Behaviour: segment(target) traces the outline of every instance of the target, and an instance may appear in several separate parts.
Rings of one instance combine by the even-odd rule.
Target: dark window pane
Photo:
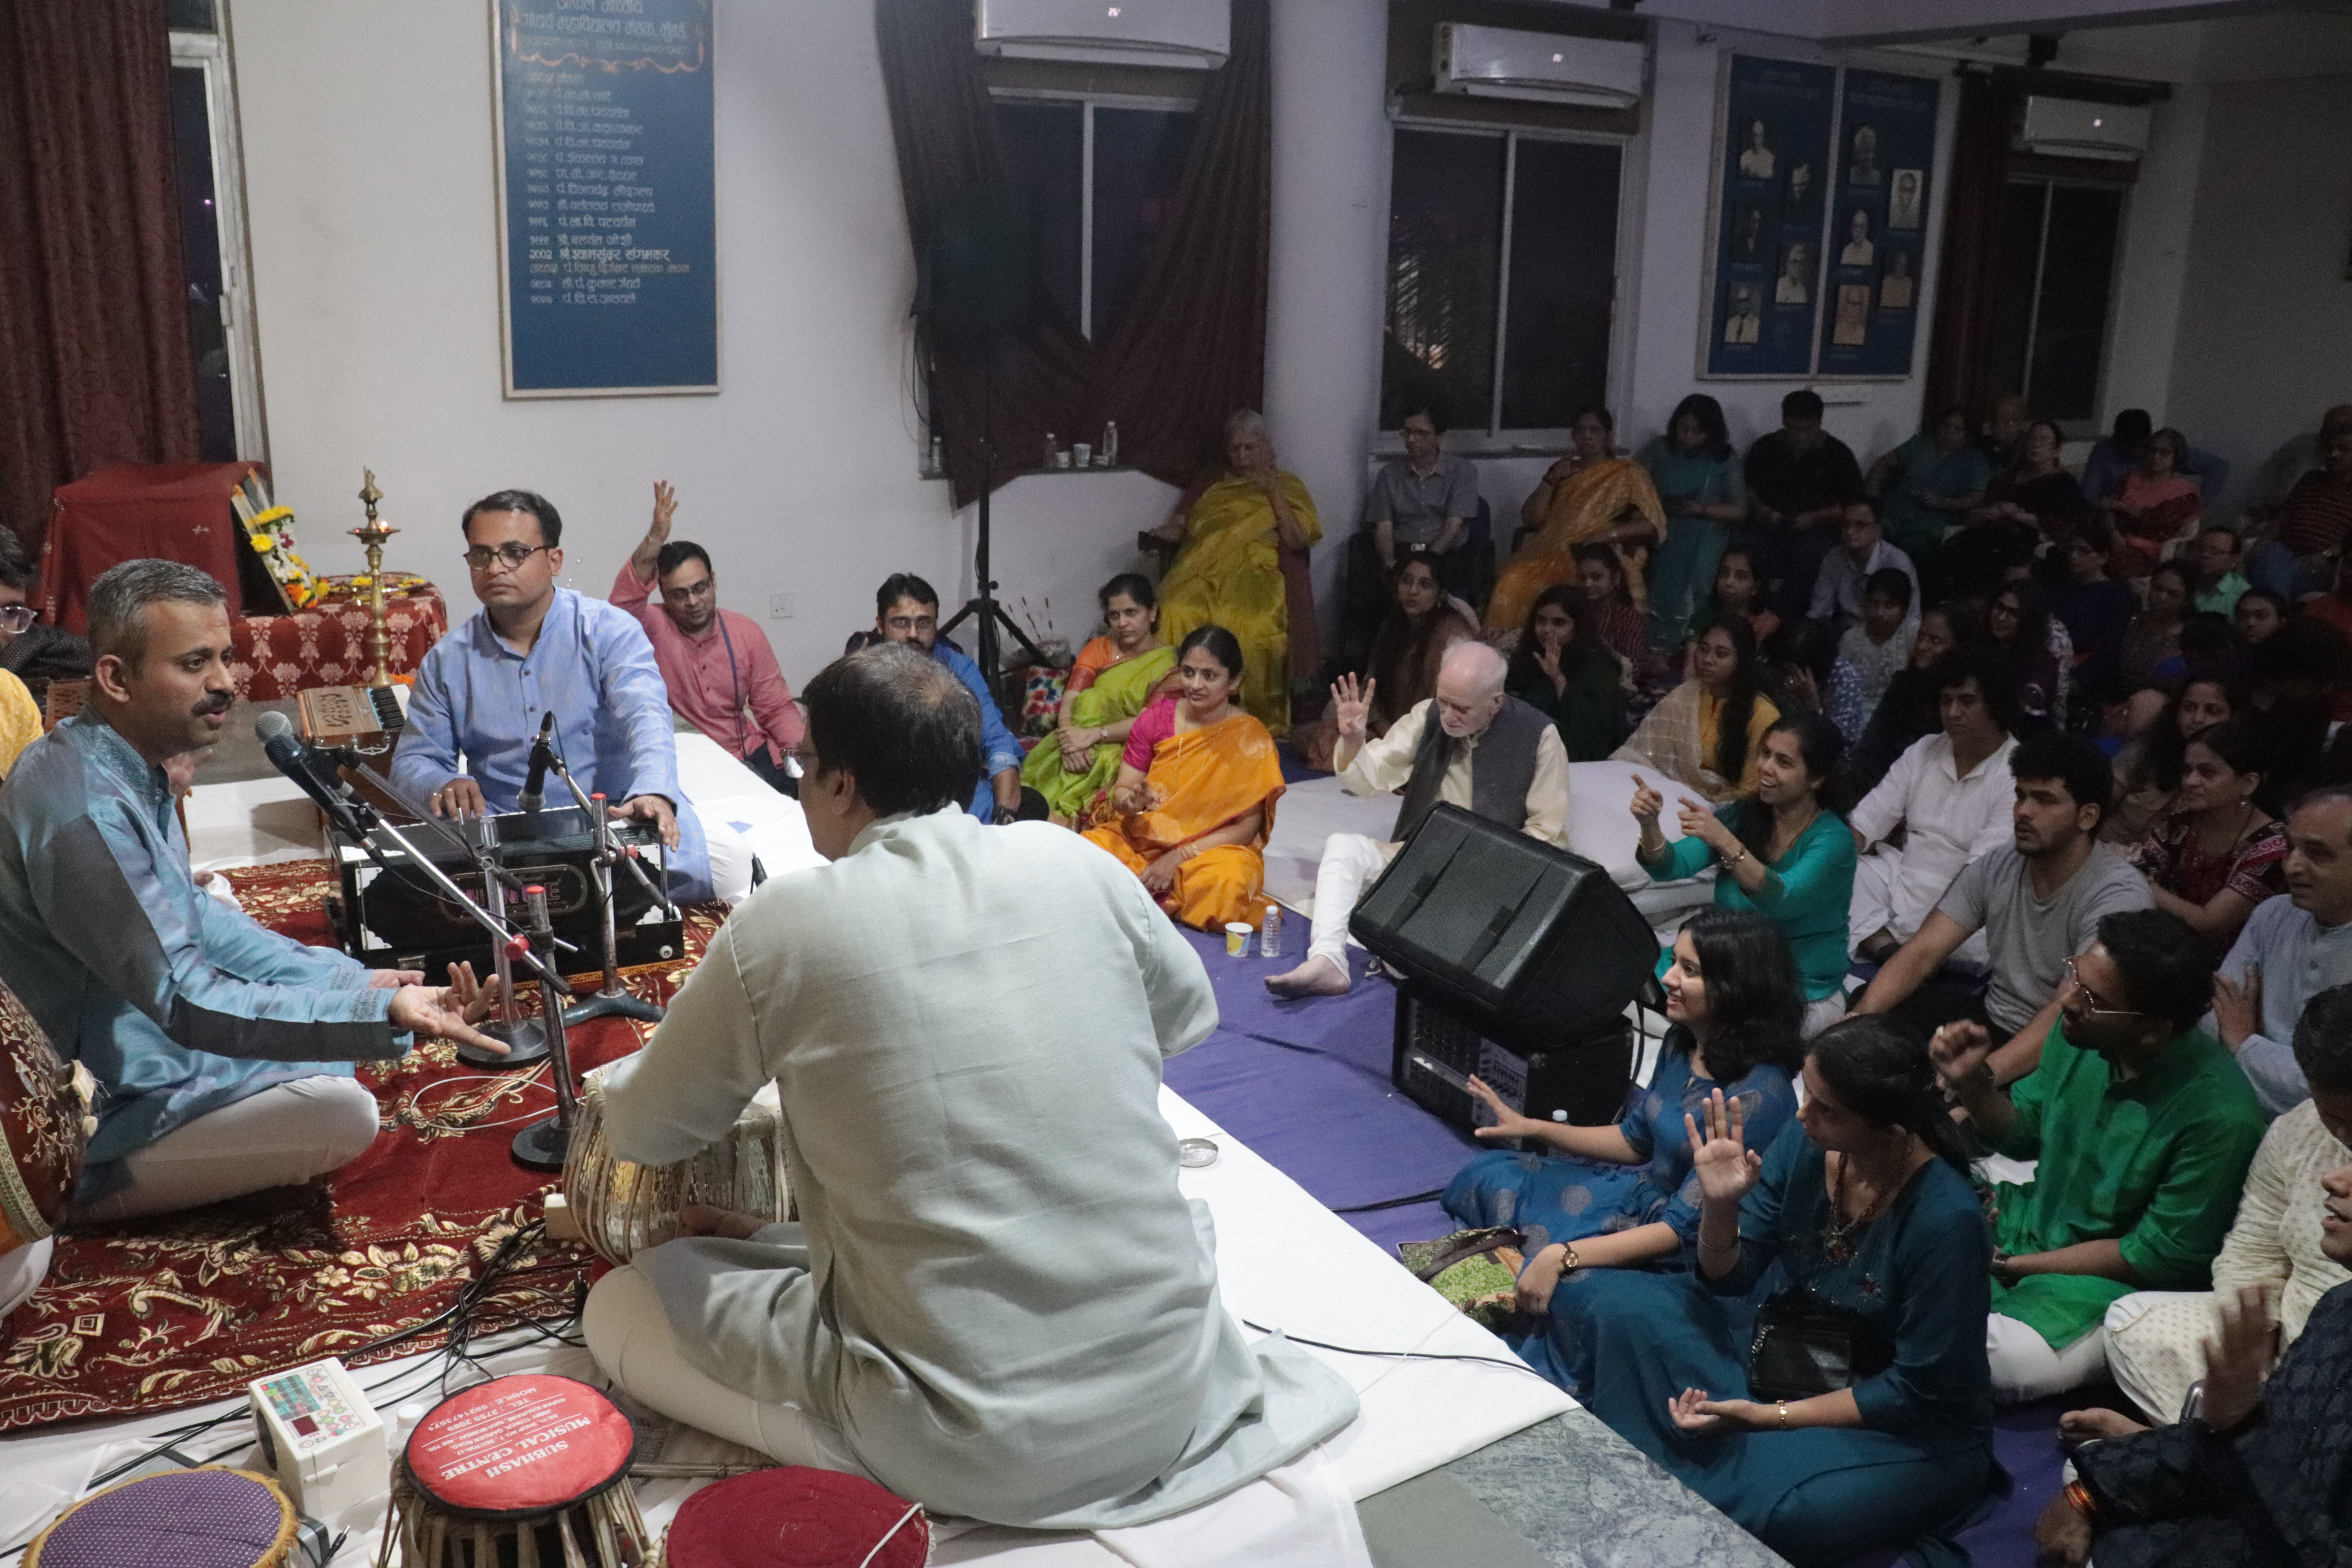
[[[1083,108],[1078,104],[999,102],[994,110],[1015,181],[1030,185],[1035,193],[1036,253],[1040,271],[1049,294],[1075,327],[1079,321],[1083,219],[1081,180],[1083,158]]]
[[[2042,417],[2072,422],[2095,420],[2121,213],[2122,193],[2115,187],[2059,186],[2052,195],[2029,385],[2033,407]]]
[[[1511,429],[1565,427],[1578,410],[1605,401],[1614,290],[1621,151],[1612,146],[1522,138],[1517,145],[1513,181],[1510,289],[1505,334],[1501,425]]]
[[[1486,429],[1491,416],[1505,155],[1503,137],[1399,129],[1395,132],[1381,401],[1381,426],[1393,428],[1405,406],[1434,399],[1457,426]]]
[[[196,392],[201,422],[200,455],[205,461],[229,461],[236,458],[234,411],[222,302],[223,276],[212,157],[212,145],[203,70],[177,67],[172,70],[173,109],[187,305],[197,380]]]
[[[2026,390],[2028,345],[2032,331],[2036,273],[2040,263],[2043,214],[2049,188],[2045,181],[2011,181],[2004,188],[1998,271],[1991,321],[1986,347],[1987,380],[1995,394]]]
[[[1106,342],[1116,332],[1140,282],[1157,238],[1164,228],[1198,116],[1188,110],[1150,110],[1098,107],[1095,110],[1092,337]]]
[[[214,0],[167,0],[166,8],[168,26],[171,30],[211,33],[216,30]]]

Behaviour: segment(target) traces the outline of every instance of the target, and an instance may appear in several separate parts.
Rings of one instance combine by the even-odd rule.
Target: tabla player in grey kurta
[[[1161,1059],[1207,1037],[1217,1012],[1200,959],[1132,876],[1075,834],[1043,824],[986,828],[963,812],[980,766],[978,707],[949,673],[904,648],[878,646],[837,661],[805,690],[815,762],[802,795],[814,844],[833,864],[770,882],[730,917],[644,1051],[607,1073],[605,1125],[620,1157],[670,1163],[723,1135],[763,1083],[778,1082],[786,1161],[801,1221],[759,1227],[746,1216],[688,1210],[693,1236],[648,1250],[597,1285],[585,1316],[589,1347],[622,1387],[658,1410],[793,1462],[862,1472],[930,1509],[1022,1527],[1105,1528],[1144,1523],[1209,1501],[1297,1457],[1352,1420],[1357,1401],[1342,1380],[1284,1340],[1248,1343],[1220,1301],[1209,1212],[1179,1192],[1176,1138],[1157,1110]]]

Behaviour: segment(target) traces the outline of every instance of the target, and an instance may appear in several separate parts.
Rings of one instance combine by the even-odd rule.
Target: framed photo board
[[[1848,68],[1843,73],[1833,217],[1824,251],[1833,307],[1823,326],[1817,374],[1847,377],[1903,377],[1911,373],[1940,87],[1937,80]]]
[[[712,394],[719,392],[713,49],[711,0],[572,0],[527,7],[518,0],[492,0],[505,395],[519,398]]]

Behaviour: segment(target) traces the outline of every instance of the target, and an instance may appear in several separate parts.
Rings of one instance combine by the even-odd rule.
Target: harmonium
[[[351,749],[370,770],[388,777],[394,752],[405,721],[398,688],[344,686],[310,689],[298,692],[299,731],[304,740],[315,747]]]
[[[430,984],[442,984],[447,963],[471,963],[480,977],[492,973],[496,957],[488,934],[404,852],[383,841],[381,862],[329,827],[328,845],[339,869],[340,891],[326,900],[326,910],[342,950],[373,968],[423,969]],[[576,805],[496,815],[499,865],[520,883],[545,887],[553,933],[574,951],[558,952],[568,974],[587,974],[602,968],[604,913],[593,862],[596,842],[590,817]],[[614,867],[613,883],[617,964],[626,968],[672,960],[684,952],[683,926],[674,900],[665,907],[625,865]],[[472,900],[480,900],[482,877],[472,852],[446,823],[407,825],[401,829],[410,843]],[[634,847],[647,881],[659,881],[662,860],[656,826],[630,818],[613,823],[613,837],[625,849]],[[506,923],[516,927],[520,910],[511,897]]]

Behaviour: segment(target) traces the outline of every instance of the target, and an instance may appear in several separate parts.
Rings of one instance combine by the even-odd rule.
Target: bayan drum
[[[659,1167],[617,1159],[603,1127],[605,1068],[584,1075],[562,1183],[565,1199],[586,1242],[599,1256],[624,1265],[637,1252],[677,1237],[677,1212],[697,1204],[747,1213],[772,1221],[787,1218],[789,1187],[782,1164],[778,1090],[771,1080],[745,1108],[728,1136],[686,1160]]]
[[[553,1374],[499,1377],[444,1399],[417,1424],[394,1472],[392,1501],[377,1558],[378,1568],[388,1566],[396,1536],[403,1568],[645,1568],[654,1558],[652,1540],[626,1477],[635,1445],[630,1422],[604,1395],[583,1383]]]
[[[40,1026],[5,985],[0,985],[0,1256],[47,1237],[62,1218],[80,1177],[85,1149],[95,1124],[89,1113],[93,1092],[88,1069],[78,1063],[68,1067],[58,1056]]]
[[[24,1568],[279,1568],[290,1561],[299,1533],[295,1510],[277,1485],[263,1477],[237,1469],[205,1466],[152,1476],[107,1489],[72,1506],[34,1541],[24,1558]]]
[[[919,1568],[929,1560],[931,1532],[920,1509],[864,1478],[802,1467],[757,1470],[698,1490],[681,1503],[665,1541],[666,1568]]]

